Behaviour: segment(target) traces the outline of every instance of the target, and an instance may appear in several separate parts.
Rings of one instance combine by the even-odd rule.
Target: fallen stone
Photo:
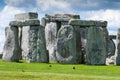
[[[6,37],[6,41],[4,46],[2,59],[5,61],[15,62],[19,61],[20,57],[19,48],[20,50],[19,46],[18,35],[18,28],[14,27],[6,27],[5,31]]]
[[[94,27],[89,27],[88,30],[87,38],[87,42],[86,46],[87,44],[86,49],[86,58],[87,64],[94,65],[105,65],[106,63],[106,59],[107,55],[105,45],[105,37],[104,39],[105,36],[102,28],[98,27],[96,27],[92,26]]]
[[[76,47],[76,41],[75,32],[72,26],[67,25],[62,27],[61,27],[59,31],[58,30],[57,41],[57,45],[56,56],[59,63],[68,63],[73,64],[77,63],[76,58],[77,60],[76,56],[77,58]]]

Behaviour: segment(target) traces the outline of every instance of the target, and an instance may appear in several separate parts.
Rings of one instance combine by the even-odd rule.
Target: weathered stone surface
[[[49,53],[49,62],[56,62],[56,57],[55,53],[56,47],[57,33],[57,27],[56,23],[52,22],[50,23],[48,23],[45,28],[45,35],[46,43],[46,47]]]
[[[53,21],[60,21],[64,22],[67,21],[67,22],[71,19],[80,19],[80,16],[79,15],[67,14],[47,14],[45,15],[46,19],[46,20]]]
[[[49,57],[48,53],[46,49],[45,36],[45,31],[44,27],[40,26],[38,34],[37,47],[38,51],[37,60],[40,62],[49,62]]]
[[[22,20],[37,19],[38,19],[38,14],[33,12],[28,12],[30,13],[26,13],[16,14],[15,16],[15,20],[19,21]]]
[[[110,39],[116,39],[116,35],[109,35]]]
[[[47,20],[43,17],[41,20],[41,21],[40,25],[44,27],[46,26],[47,22]]]
[[[3,54],[4,53],[0,52],[0,58],[2,58]]]
[[[111,38],[108,45],[108,57],[114,56],[115,55],[115,51],[116,47],[114,42]]]
[[[76,61],[77,57],[76,50],[76,41],[75,32],[72,26],[67,25],[62,27],[61,27],[59,31],[58,30],[57,41],[57,45],[56,56],[59,63],[71,63],[72,64],[77,63],[77,59]]]
[[[42,38],[44,38],[43,35],[42,31],[43,33],[43,31],[41,27],[39,26],[25,26],[24,28],[23,26],[22,35],[22,55],[23,59],[24,59],[28,62],[48,62],[47,57],[48,59],[47,54],[47,53],[45,45],[45,39]]]
[[[76,59],[77,63],[83,63],[84,62],[83,59],[84,54],[82,54],[82,49],[81,36],[81,32],[80,27],[77,27],[75,26],[73,27],[75,31],[76,43],[76,55],[77,55]]]
[[[71,19],[68,24],[70,25],[77,26],[85,27],[96,26],[106,27],[107,23],[107,21],[99,21],[89,20],[85,20],[75,19]]]
[[[86,56],[87,64],[96,65],[105,65],[106,63],[106,59],[107,55],[105,45],[105,37],[104,39],[105,36],[103,30],[103,28],[97,27],[96,27],[92,26],[94,27],[90,27],[88,28],[87,41],[86,52]]]
[[[18,33],[18,28],[14,27],[6,27],[5,32],[6,30],[6,40],[3,51],[3,55],[2,59],[5,61],[16,61],[14,62],[19,61],[20,57],[19,48]]]
[[[118,32],[116,38],[116,48],[115,59],[116,57],[115,61],[115,65],[120,65],[120,29],[119,27]]]
[[[30,20],[18,21],[12,21],[8,24],[11,26],[19,27],[26,26],[36,26],[40,25],[40,21],[36,19],[34,20]]]

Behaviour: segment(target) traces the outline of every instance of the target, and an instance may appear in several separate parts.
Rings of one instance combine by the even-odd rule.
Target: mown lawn
[[[97,66],[83,65],[79,64],[81,65],[60,64],[52,63],[54,64],[38,63],[24,63],[26,62],[21,63],[9,62],[5,62],[1,60],[0,61],[0,80],[120,80],[120,66],[116,66],[112,65],[108,66]]]

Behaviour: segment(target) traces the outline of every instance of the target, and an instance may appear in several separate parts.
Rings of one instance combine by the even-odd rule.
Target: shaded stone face
[[[111,39],[110,40],[108,46],[109,47],[108,50],[108,57],[114,56],[115,54],[115,49],[116,49],[114,41]]]
[[[49,62],[56,62],[56,57],[55,53],[56,47],[57,33],[57,27],[56,23],[52,22],[50,23],[48,23],[45,27],[45,35],[46,43],[46,47],[49,53]]]
[[[116,38],[116,48],[115,59],[116,57],[115,61],[115,65],[120,65],[120,29],[118,29],[118,32]]]
[[[104,39],[105,36],[102,28],[98,27],[89,27],[88,30],[87,38],[86,55],[87,64],[96,65],[105,65],[107,55],[105,45],[105,37]]]
[[[45,34],[44,27],[40,26],[39,29],[38,34],[37,47],[38,52],[37,53],[37,62],[44,62],[48,63],[49,61],[49,57],[48,53],[46,49],[46,45],[45,41],[46,43],[45,38]]]
[[[75,32],[73,28],[73,27],[68,25],[67,27],[67,25],[62,27],[61,27],[59,31],[58,30],[57,41],[57,45],[56,56],[59,63],[72,63],[70,64],[74,63],[77,63],[76,58],[77,54],[76,56],[76,41]]]
[[[6,36],[6,40],[3,51],[3,55],[2,59],[5,61],[16,61],[14,62],[19,61],[20,57],[19,48],[20,50],[19,46],[18,35],[18,28],[14,27],[9,27],[11,28],[7,27],[6,26],[5,32]]]

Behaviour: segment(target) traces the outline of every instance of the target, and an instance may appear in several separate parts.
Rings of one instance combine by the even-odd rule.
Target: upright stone
[[[120,29],[119,27],[116,39],[116,48],[115,59],[116,57],[115,61],[115,65],[120,65]]]
[[[105,47],[105,40],[104,36],[105,38],[103,30],[101,27],[89,27],[87,37],[87,41],[86,52],[86,56],[87,64],[96,65],[105,65],[106,63],[106,59],[107,55]]]
[[[49,57],[48,53],[46,49],[46,45],[45,41],[46,43],[45,38],[45,32],[44,27],[40,26],[39,29],[38,34],[37,47],[38,52],[37,53],[37,62],[49,62]]]
[[[1,58],[5,61],[8,61],[15,62],[19,61],[20,57],[19,46],[18,33],[18,28],[16,27],[6,27],[5,31],[6,35],[6,40],[3,51],[3,57]]]
[[[76,48],[76,41],[75,32],[72,26],[67,25],[62,27],[61,27],[59,31],[58,30],[57,41],[57,45],[56,56],[59,63],[71,63],[72,64],[77,63],[77,59]]]
[[[40,26],[40,21],[38,19],[38,14],[36,13],[30,12],[28,13],[24,13],[15,15],[15,20],[17,21],[12,21],[11,20],[10,25],[13,26],[21,27],[21,34],[19,35],[21,40],[20,41],[21,48],[22,52],[22,58],[26,60],[28,62],[48,62],[48,58],[45,44],[45,41],[44,28]]]
[[[23,59],[24,59],[28,62],[35,62],[36,61],[37,53],[37,44],[38,34],[39,26],[31,26],[33,27],[29,26],[24,26],[22,32],[22,55]]]
[[[56,41],[57,37],[56,39],[57,35],[57,27],[56,23],[50,22],[52,23],[48,23],[45,28],[45,35],[46,43],[46,47],[48,51],[49,55],[49,62],[56,62],[56,57],[55,53],[56,49]]]
[[[82,54],[82,50],[81,47],[82,49],[81,36],[81,31],[79,26],[73,26],[73,27],[75,31],[76,43],[76,52],[77,58],[76,56],[77,63],[83,63],[84,62],[83,59],[83,55],[85,54]]]

